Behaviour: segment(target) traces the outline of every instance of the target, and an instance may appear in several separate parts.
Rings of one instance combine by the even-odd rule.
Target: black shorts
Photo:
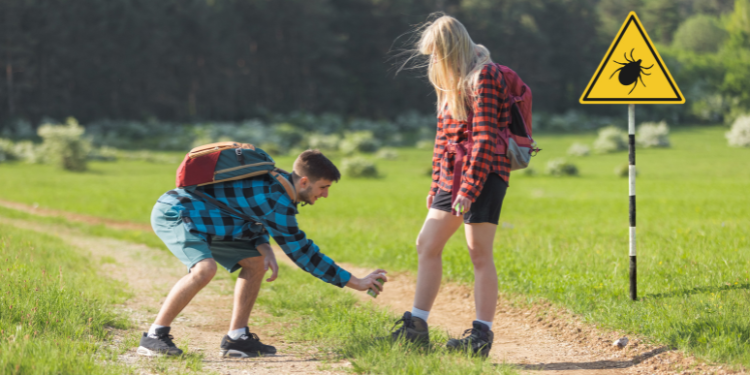
[[[508,187],[508,185],[499,175],[492,173],[488,177],[482,190],[479,196],[471,206],[470,211],[464,214],[464,223],[468,224],[475,223],[491,223],[497,225],[498,223],[503,201]],[[446,192],[441,189],[439,189],[432,203],[431,208],[447,212],[451,212],[452,199],[451,192]]]

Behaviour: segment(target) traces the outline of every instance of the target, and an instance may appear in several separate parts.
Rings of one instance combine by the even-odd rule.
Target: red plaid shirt
[[[507,183],[510,175],[510,161],[504,154],[495,154],[495,147],[499,129],[507,127],[510,117],[510,100],[507,90],[507,86],[498,67],[494,64],[486,64],[479,75],[479,84],[473,100],[471,111],[473,118],[472,122],[473,148],[467,154],[467,160],[463,167],[463,176],[459,192],[474,202],[479,195],[490,173],[496,173]],[[459,143],[467,138],[468,121],[460,121],[452,118],[447,107],[438,115],[436,139],[434,148],[432,182],[430,195],[436,195],[439,188],[447,192],[451,192],[453,181],[453,170],[455,154],[445,153],[447,143]]]

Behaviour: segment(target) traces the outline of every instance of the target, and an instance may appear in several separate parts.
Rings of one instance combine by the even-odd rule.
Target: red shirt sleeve
[[[491,170],[494,148],[498,138],[498,133],[502,126],[507,128],[507,122],[500,123],[499,115],[504,98],[507,97],[507,88],[497,67],[492,64],[486,64],[481,72],[472,105],[473,114],[472,133],[474,143],[470,155],[467,167],[465,168],[459,194],[466,196],[473,202],[479,196]]]
[[[432,161],[432,182],[430,192],[429,194],[433,196],[437,194],[439,187],[439,182],[442,165],[441,164],[446,146],[448,141],[443,128],[443,118],[440,114],[437,121],[437,129]]]

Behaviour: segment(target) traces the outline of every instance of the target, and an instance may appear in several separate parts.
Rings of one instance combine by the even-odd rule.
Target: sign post
[[[636,227],[635,168],[635,104],[684,104],[685,100],[663,61],[653,45],[635,12],[630,12],[585,90],[580,99],[580,104],[628,104],[629,189],[629,218],[630,298],[637,301]]]

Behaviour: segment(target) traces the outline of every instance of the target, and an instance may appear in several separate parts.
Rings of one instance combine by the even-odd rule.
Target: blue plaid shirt
[[[209,185],[196,188],[204,193],[256,220],[262,225],[247,222],[242,219],[231,216],[209,202],[205,202],[181,188],[171,190],[160,197],[157,201],[173,206],[181,215],[186,229],[208,240],[245,240],[255,247],[269,242],[269,233],[283,250],[287,256],[301,268],[319,279],[343,288],[351,278],[351,274],[337,265],[333,260],[320,252],[319,247],[300,230],[296,220],[297,208],[281,184],[268,174],[264,176]],[[292,177],[286,173],[286,177],[290,182]]]

